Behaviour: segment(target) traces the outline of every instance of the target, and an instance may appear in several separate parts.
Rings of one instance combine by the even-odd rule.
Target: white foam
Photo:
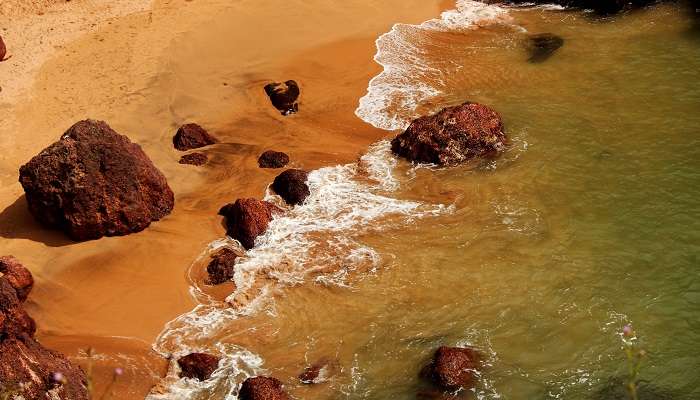
[[[469,0],[458,0],[456,9],[443,12],[440,18],[427,21],[419,25],[403,24],[395,24],[390,31],[379,37],[376,42],[377,52],[374,59],[384,70],[370,81],[366,95],[360,99],[358,107],[355,112],[358,117],[378,128],[389,130],[397,130],[406,128],[410,121],[417,116],[415,113],[418,105],[441,94],[441,90],[435,85],[426,82],[443,82],[443,71],[427,63],[424,56],[426,47],[421,40],[420,32],[429,30],[442,32],[464,30],[495,23],[510,22],[507,10],[496,5],[491,5]]]

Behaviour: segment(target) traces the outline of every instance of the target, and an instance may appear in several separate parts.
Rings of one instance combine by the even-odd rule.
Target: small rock
[[[532,63],[540,63],[545,61],[552,56],[555,51],[564,45],[564,39],[556,35],[549,33],[538,34],[529,36],[529,47],[531,55],[528,61]]]
[[[290,398],[283,389],[283,385],[279,380],[269,377],[259,376],[246,379],[242,385],[238,396],[240,400],[287,400]]]
[[[218,285],[232,280],[234,276],[234,270],[235,262],[238,257],[237,253],[231,249],[225,248],[213,255],[211,260],[207,267],[207,271],[209,276],[209,283],[213,285]]]
[[[316,384],[321,383],[327,380],[331,369],[332,363],[327,359],[321,359],[321,360],[307,367],[298,377],[301,382],[305,384]]]
[[[273,212],[282,211],[270,202],[249,198],[247,199],[238,199],[235,203],[226,205],[218,213],[226,218],[227,234],[241,243],[244,248],[249,249],[254,247],[256,238],[264,233],[273,217]]]
[[[22,265],[19,262],[14,256],[4,256],[0,258],[0,273],[2,273],[4,278],[10,283],[17,293],[17,296],[21,302],[25,301],[33,287],[34,281],[30,271]]]
[[[282,115],[287,115],[298,112],[298,105],[297,100],[300,94],[300,90],[298,84],[293,80],[289,80],[284,83],[273,82],[264,87],[265,92],[269,97],[274,107],[280,111]]]
[[[308,176],[308,172],[296,169],[290,169],[283,172],[275,178],[272,185],[272,189],[290,205],[295,205],[302,204],[306,198],[310,195],[310,190],[307,184]]]
[[[268,150],[261,154],[258,160],[259,168],[281,168],[285,166],[289,163],[290,159],[288,155],[282,152]]]
[[[199,166],[204,165],[208,161],[208,157],[206,154],[199,152],[195,152],[189,154],[183,155],[179,161],[179,164],[183,164]]]
[[[212,374],[218,367],[220,358],[206,353],[193,353],[180,358],[177,362],[181,370],[180,375],[181,378],[188,378],[197,379],[201,381],[204,381],[210,378]]]
[[[217,143],[217,139],[213,137],[203,128],[197,124],[193,123],[189,123],[180,127],[173,138],[173,142],[174,146],[177,150],[184,151],[199,148]]]
[[[424,378],[428,379],[438,387],[447,390],[455,390],[461,388],[472,388],[477,378],[475,373],[478,368],[480,357],[477,351],[472,348],[450,347],[442,346],[436,351],[432,360],[429,364],[425,366],[421,373]]]
[[[5,60],[6,52],[6,46],[3,40],[2,36],[0,36],[0,61],[4,61]]]

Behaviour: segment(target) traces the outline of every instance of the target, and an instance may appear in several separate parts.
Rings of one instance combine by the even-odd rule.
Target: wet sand
[[[87,364],[79,352],[91,347],[105,360],[94,372],[98,387],[111,379],[111,368],[127,364],[135,367],[119,388],[119,399],[142,398],[164,366],[164,361],[144,354],[166,322],[194,307],[185,271],[207,244],[225,233],[216,210],[239,197],[261,197],[277,171],[258,169],[256,159],[263,150],[272,149],[288,152],[293,166],[308,169],[353,161],[373,142],[387,134],[358,120],[353,113],[370,80],[381,68],[372,62],[376,38],[397,22],[419,23],[454,5],[448,1],[354,1],[335,6],[321,0],[301,3],[274,1],[264,5],[251,1],[162,1],[130,3],[132,8],[116,12],[95,2],[73,2],[46,9],[40,17],[47,30],[23,36],[2,32],[13,58],[0,66],[0,131],[0,148],[9,149],[0,158],[0,254],[13,254],[32,270],[37,283],[26,307],[39,325],[39,339]],[[29,214],[17,178],[18,167],[59,137],[72,123],[88,117],[105,120],[117,131],[139,144],[165,174],[177,197],[174,213],[139,234],[80,243],[71,242],[63,234],[42,228]],[[179,124],[197,121],[222,141],[206,150],[211,160],[203,169],[176,163],[181,154],[172,148],[171,137]],[[299,115],[285,118],[271,107],[261,87],[271,80],[297,79],[303,89]],[[1,27],[8,31],[28,26],[36,17],[18,18]],[[50,30],[78,17],[78,29]],[[24,58],[29,47],[37,57]]]

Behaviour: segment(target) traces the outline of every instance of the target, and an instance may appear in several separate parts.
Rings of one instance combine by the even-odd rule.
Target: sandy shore
[[[375,38],[399,21],[417,23],[435,16],[454,3],[447,1],[348,2],[337,7],[320,0],[302,3],[278,2],[262,5],[256,2],[162,0],[82,1],[53,3],[3,2],[0,28],[12,58],[0,65],[0,148],[7,149],[0,157],[0,254],[13,254],[31,269],[38,281],[27,307],[38,323],[40,340],[86,363],[81,351],[92,346],[100,356],[95,379],[106,383],[114,366],[129,366],[119,398],[141,398],[162,372],[165,362],[147,351],[166,322],[191,309],[196,301],[189,294],[188,267],[210,241],[225,234],[216,212],[221,205],[240,197],[260,197],[276,172],[257,169],[256,156],[270,147],[290,153],[294,166],[310,169],[355,160],[369,144],[386,134],[359,121],[353,112],[371,77],[380,71],[372,61]],[[168,179],[177,197],[174,213],[139,234],[81,243],[71,242],[59,232],[46,231],[29,215],[17,176],[18,167],[55,140],[73,123],[86,117],[107,120],[114,129],[140,144]],[[211,162],[202,169],[177,164],[180,154],[171,148],[171,136],[178,125],[197,120],[223,142],[208,150]],[[261,87],[268,81],[294,78],[302,85],[301,114],[285,120],[269,105]]]

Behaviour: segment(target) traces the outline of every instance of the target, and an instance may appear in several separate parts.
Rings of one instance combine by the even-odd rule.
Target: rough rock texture
[[[164,176],[154,165],[138,145],[130,142],[128,138],[115,132],[104,121],[84,120],[73,125],[59,140],[48,147],[20,168],[20,181],[25,191],[30,211],[36,219],[47,226],[62,230],[75,240],[97,239],[103,236],[125,235],[143,230],[153,221],[158,220],[170,213],[174,205],[174,196]]]
[[[476,350],[471,348],[449,347],[443,346],[438,348],[429,364],[425,366],[421,373],[424,378],[429,379],[432,383],[441,388],[447,390],[454,390],[460,388],[469,388],[473,386],[476,380],[475,371],[478,369],[480,357]]]
[[[228,248],[224,248],[213,255],[210,262],[207,267],[207,271],[209,276],[209,283],[216,285],[231,281],[234,276],[234,270],[235,262],[239,255],[233,250]]]
[[[486,106],[475,103],[468,102],[461,105],[445,108],[436,114],[418,118],[411,123],[408,129],[392,140],[392,151],[396,154],[409,160],[422,163],[431,163],[441,165],[454,165],[477,157],[495,153],[505,148],[506,139],[502,122],[498,113]]]
[[[308,172],[296,169],[290,169],[283,172],[275,178],[272,185],[272,189],[290,205],[295,205],[302,204],[306,198],[311,194],[307,184],[308,176]]]
[[[298,84],[293,80],[289,80],[284,83],[273,82],[265,86],[264,89],[266,93],[269,97],[274,107],[280,111],[282,115],[287,115],[298,112],[298,105],[297,100],[300,94],[300,90]]]
[[[277,379],[269,377],[258,376],[258,377],[249,378],[244,381],[239,392],[239,400],[287,400],[290,398],[283,389],[282,383]]]
[[[281,168],[285,166],[289,163],[290,159],[288,155],[282,152],[268,150],[261,154],[258,160],[259,168]]]
[[[189,154],[183,155],[179,161],[179,164],[185,164],[199,166],[204,165],[208,161],[208,157],[206,154],[199,152],[195,152]]]
[[[35,323],[23,308],[22,302],[31,289],[32,274],[12,257],[2,257],[0,263],[6,266],[0,281],[0,388],[7,394],[20,395],[27,399],[46,400],[85,400],[89,398],[87,390],[87,378],[84,372],[59,353],[45,348],[34,339]],[[61,373],[66,380],[62,383],[56,383],[52,378],[53,373]]]
[[[527,60],[532,63],[540,63],[545,61],[553,55],[555,51],[564,45],[564,39],[556,35],[549,33],[543,33],[528,36],[529,44],[530,58]]]
[[[6,46],[2,38],[2,36],[0,36],[0,61],[2,61],[5,59],[6,53]]]
[[[197,124],[193,123],[189,123],[180,127],[173,138],[174,147],[178,150],[185,151],[198,148],[217,143],[217,139],[213,137],[203,128]]]
[[[206,353],[193,353],[178,359],[178,364],[181,370],[180,377],[192,378],[204,381],[210,378],[212,374],[218,367],[220,358]]]
[[[218,213],[226,218],[227,234],[241,243],[245,249],[249,249],[253,248],[255,244],[255,238],[264,233],[273,217],[273,212],[277,212],[281,210],[269,202],[250,198],[246,199],[238,199],[235,203],[226,205]]]

